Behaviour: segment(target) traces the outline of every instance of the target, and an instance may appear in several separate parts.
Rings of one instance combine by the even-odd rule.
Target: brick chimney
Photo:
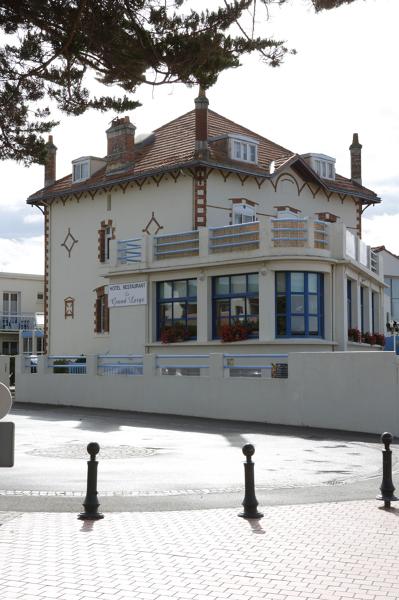
[[[112,122],[111,127],[106,131],[107,137],[107,161],[106,174],[125,170],[134,166],[134,153],[135,133],[136,127],[130,121],[129,116],[119,118],[115,118]]]
[[[56,156],[57,148],[53,142],[53,136],[49,134],[48,141],[46,144],[46,156],[45,163],[44,182],[44,186],[47,187],[55,183],[56,179]]]
[[[195,156],[198,158],[208,158],[208,108],[209,102],[206,97],[205,90],[200,86],[199,95],[195,100]]]
[[[362,184],[361,163],[361,153],[362,145],[359,143],[358,134],[354,132],[353,136],[353,140],[351,146],[349,147],[350,151],[351,159],[351,180],[361,185]]]

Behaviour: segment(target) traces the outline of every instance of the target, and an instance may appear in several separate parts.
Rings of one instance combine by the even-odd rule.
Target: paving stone
[[[255,523],[236,518],[236,511],[222,510],[108,514],[103,521],[83,524],[76,519],[76,515],[48,513],[13,514],[13,519],[0,519],[0,562],[1,600],[112,600],[316,600],[379,600],[399,597],[399,537],[395,530],[397,511],[379,511],[373,501],[350,502],[264,508],[265,519]]]

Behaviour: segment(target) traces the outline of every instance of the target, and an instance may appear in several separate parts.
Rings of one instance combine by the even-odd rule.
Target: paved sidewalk
[[[376,600],[399,597],[399,510],[381,511],[376,501],[350,502],[262,508],[266,516],[260,521],[248,521],[238,518],[234,510],[209,510],[195,511],[105,514],[105,520],[94,522],[77,521],[76,515],[65,513],[0,514],[0,599],[5,600],[47,600],[51,598],[66,600],[225,600],[247,600],[254,599],[279,600],[306,599],[337,600],[342,599]]]

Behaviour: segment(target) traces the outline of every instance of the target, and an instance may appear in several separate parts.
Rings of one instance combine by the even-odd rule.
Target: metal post
[[[392,501],[397,501],[398,499],[393,493],[395,489],[392,479],[392,451],[389,449],[393,439],[392,433],[386,432],[381,435],[381,442],[385,445],[385,450],[382,451],[383,457],[383,476],[381,486],[380,485],[381,494],[377,496],[377,500],[384,500],[384,509],[390,509]]]
[[[244,463],[245,485],[245,496],[242,504],[244,508],[243,512],[238,514],[239,517],[250,519],[260,519],[265,515],[257,511],[258,502],[255,493],[254,470],[254,464],[251,459],[251,458],[255,452],[255,447],[251,444],[247,444],[243,446],[242,451],[246,458],[246,462]]]
[[[86,462],[88,466],[87,477],[87,488],[85,500],[83,504],[85,512],[79,514],[77,519],[84,520],[96,520],[104,518],[103,514],[98,512],[98,508],[101,504],[98,502],[97,481],[97,475],[98,463],[95,458],[100,450],[99,444],[95,442],[90,442],[87,447],[87,451],[90,455],[90,460]]]

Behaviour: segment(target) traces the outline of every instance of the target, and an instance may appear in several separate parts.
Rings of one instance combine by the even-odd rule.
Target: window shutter
[[[106,229],[102,228],[99,231],[99,258],[100,262],[105,262],[105,230]]]
[[[103,297],[103,308],[104,312],[103,319],[103,326],[104,332],[109,332],[109,315],[108,300],[108,296],[106,293]]]
[[[100,333],[101,315],[101,299],[97,298],[95,305],[95,331],[96,333]]]

